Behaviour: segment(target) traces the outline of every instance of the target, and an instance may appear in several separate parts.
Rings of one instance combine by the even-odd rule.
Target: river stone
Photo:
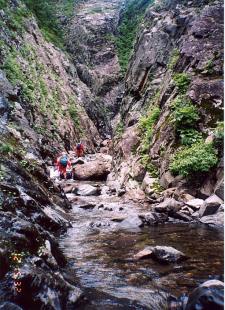
[[[127,229],[139,228],[139,227],[143,226],[143,222],[142,221],[138,215],[131,215],[129,216],[119,224],[120,228]]]
[[[101,191],[100,188],[92,186],[93,185],[86,184],[82,184],[84,185],[80,185],[76,190],[76,194],[80,196],[95,196],[100,195]]]
[[[224,212],[217,212],[216,214],[212,215],[205,216],[201,217],[200,221],[201,223],[209,225],[209,226],[222,227],[224,226]]]
[[[156,212],[167,212],[167,213],[171,211],[179,211],[181,208],[183,204],[184,203],[181,203],[172,198],[166,198],[165,200],[156,206],[154,208]]]
[[[84,209],[86,210],[93,209],[94,209],[96,205],[91,203],[87,203],[89,204],[81,205],[78,207]]]
[[[195,198],[197,199],[192,199],[187,202],[186,201],[186,205],[187,205],[195,211],[199,210],[201,206],[202,207],[204,203],[204,200],[200,199]]]
[[[22,308],[15,304],[10,302],[2,302],[4,303],[0,303],[0,310],[23,310]]]
[[[165,263],[173,263],[181,261],[185,259],[186,258],[185,254],[180,251],[179,251],[172,247],[164,246],[157,246],[153,248],[153,250],[152,257],[160,262]]]
[[[224,308],[224,283],[218,280],[210,280],[205,282],[197,288],[190,294],[185,310],[223,310]]]
[[[145,249],[141,251],[134,255],[134,259],[138,259],[136,260],[148,258],[152,255],[153,251],[152,252],[153,248],[151,247],[146,247]]]
[[[223,202],[218,196],[214,195],[211,196],[205,200],[204,205],[200,208],[199,213],[200,217],[201,217],[214,214],[216,213],[220,206],[221,204],[222,206]]]

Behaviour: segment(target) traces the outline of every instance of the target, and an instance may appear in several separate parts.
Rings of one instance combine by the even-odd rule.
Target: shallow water
[[[76,204],[83,204],[89,202],[96,203],[103,202],[105,206],[110,207],[112,211],[104,210],[96,208],[85,210],[74,205],[71,214],[74,220],[70,229],[60,240],[60,246],[75,271],[81,286],[90,293],[95,304],[86,308],[83,305],[80,309],[122,309],[168,309],[162,300],[166,300],[167,296],[166,292],[178,297],[183,293],[187,293],[204,281],[211,278],[220,278],[223,272],[223,231],[209,228],[198,224],[171,223],[142,229],[133,227],[122,229],[120,223],[112,221],[112,218],[123,217],[128,214],[133,215],[141,213],[143,207],[139,205],[131,205],[121,202],[115,197],[101,196],[97,197],[80,197]],[[190,258],[180,263],[168,265],[163,265],[149,258],[137,261],[133,259],[135,254],[149,245],[159,245],[172,246],[186,254]],[[102,298],[97,294],[106,294],[118,298],[126,299],[125,308],[111,297]],[[95,223],[101,223],[101,227],[96,227]],[[135,300],[140,306],[133,305]]]

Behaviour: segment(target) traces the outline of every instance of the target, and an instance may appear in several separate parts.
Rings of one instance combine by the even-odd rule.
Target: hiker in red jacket
[[[60,177],[62,178],[66,178],[66,172],[67,168],[71,168],[71,163],[66,153],[63,152],[61,155],[61,156],[58,157],[56,161],[56,165],[60,173]]]
[[[77,157],[82,157],[84,154],[84,147],[82,143],[81,142],[76,145],[76,149],[75,149]]]

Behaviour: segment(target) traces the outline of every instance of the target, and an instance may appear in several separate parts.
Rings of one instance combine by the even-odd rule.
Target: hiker
[[[66,153],[64,152],[57,158],[56,165],[58,169],[60,174],[60,178],[66,178],[67,174],[67,168],[71,168],[71,163]]]
[[[76,151],[75,149],[77,157],[82,157],[84,154],[84,147],[82,143],[80,141],[76,146]]]

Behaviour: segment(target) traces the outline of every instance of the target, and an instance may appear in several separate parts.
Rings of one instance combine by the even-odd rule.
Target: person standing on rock
[[[71,163],[66,153],[64,152],[57,158],[56,163],[56,165],[60,174],[60,178],[66,178],[66,174],[67,168],[71,168]]]
[[[76,149],[75,149],[77,157],[82,157],[84,154],[84,147],[82,143],[80,142],[76,145]]]

